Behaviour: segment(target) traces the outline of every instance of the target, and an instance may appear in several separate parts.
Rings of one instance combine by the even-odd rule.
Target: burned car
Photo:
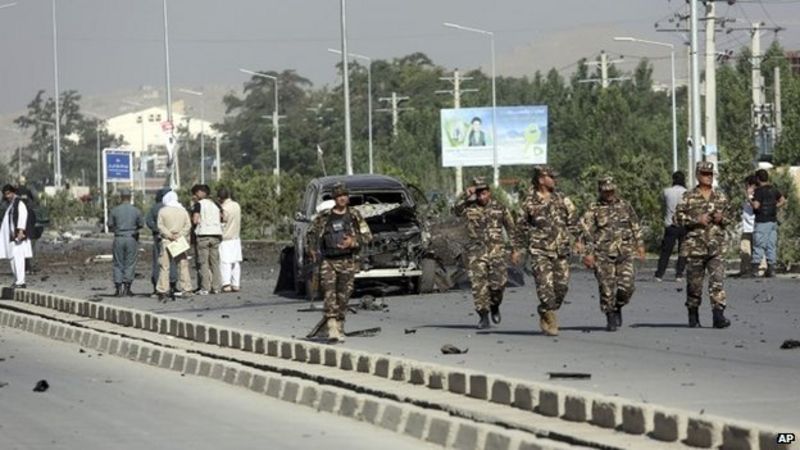
[[[378,286],[390,285],[419,292],[429,292],[433,290],[437,264],[429,252],[429,235],[423,220],[419,217],[417,204],[411,188],[395,178],[381,175],[355,175],[351,176],[332,176],[315,179],[309,182],[299,209],[296,213],[292,233],[293,249],[285,255],[285,259],[292,258],[294,290],[299,294],[305,293],[313,299],[316,292],[315,272],[317,268],[308,260],[306,242],[307,230],[319,207],[328,207],[325,202],[330,203],[332,189],[335,183],[344,183],[349,191],[350,206],[359,211],[366,221],[373,235],[373,240],[359,251],[360,270],[355,276],[357,286],[367,284]]]

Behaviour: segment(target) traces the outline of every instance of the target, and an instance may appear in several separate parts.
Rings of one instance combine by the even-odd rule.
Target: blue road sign
[[[106,182],[130,182],[132,178],[132,154],[130,151],[110,150],[106,150],[105,155]]]

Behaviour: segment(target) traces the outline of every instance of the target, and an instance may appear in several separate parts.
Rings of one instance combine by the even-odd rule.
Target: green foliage
[[[774,171],[771,175],[771,179],[780,192],[787,197],[787,203],[782,209],[779,214],[779,224],[778,255],[780,263],[787,266],[796,265],[800,260],[800,199],[798,195],[797,187],[786,167]]]
[[[70,224],[77,219],[96,220],[101,220],[102,214],[102,206],[90,201],[83,201],[75,199],[67,190],[61,190],[53,196],[49,196],[42,194],[39,198],[40,205],[46,209],[50,221],[48,227],[50,229],[63,230]]]

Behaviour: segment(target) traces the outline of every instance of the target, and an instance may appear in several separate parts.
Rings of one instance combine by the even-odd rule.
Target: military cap
[[[474,177],[472,181],[472,187],[477,191],[490,189],[489,185],[486,181],[484,177],[483,177],[477,176],[479,177]]]
[[[131,190],[126,188],[123,188],[119,190],[119,193],[120,197],[129,197],[133,194],[131,194]]]
[[[345,184],[341,182],[337,182],[337,183],[333,185],[332,192],[332,197],[335,198],[340,197],[338,196],[348,195],[348,191],[346,186]]]
[[[558,174],[551,166],[545,165],[539,165],[534,167],[532,179],[535,183],[539,177],[544,176],[549,176],[554,178],[558,176]]]
[[[616,186],[613,177],[609,176],[605,176],[598,179],[598,190],[602,192],[603,191],[616,191]]]
[[[699,172],[714,172],[714,165],[712,162],[708,161],[698,161],[696,164],[696,171]]]

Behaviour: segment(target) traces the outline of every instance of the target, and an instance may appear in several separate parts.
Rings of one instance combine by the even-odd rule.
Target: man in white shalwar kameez
[[[230,193],[225,187],[218,190],[218,201],[221,206],[223,218],[223,233],[221,243],[219,247],[220,259],[220,269],[222,281],[222,292],[239,292],[241,284],[241,269],[240,264],[242,260],[242,255],[240,235],[241,225],[241,209],[239,203],[230,198]]]
[[[3,196],[9,205],[5,212],[0,230],[0,258],[10,260],[14,281],[13,288],[26,288],[25,273],[25,258],[33,257],[31,242],[28,238],[26,227],[28,219],[28,210],[24,201],[16,195],[16,188],[10,185],[5,185],[2,189]]]

